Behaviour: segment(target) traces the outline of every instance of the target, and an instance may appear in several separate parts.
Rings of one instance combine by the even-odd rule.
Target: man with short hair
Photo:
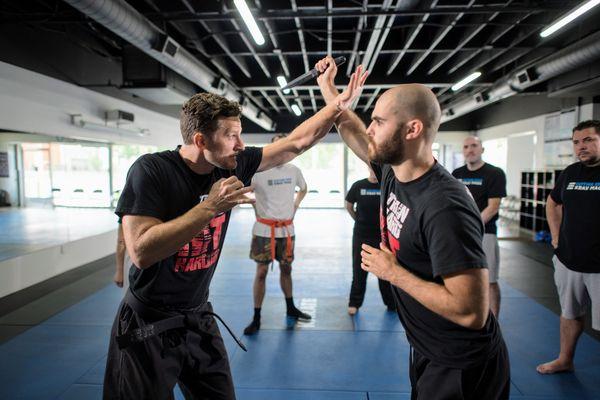
[[[254,207],[257,220],[253,226],[250,256],[257,264],[256,274],[253,286],[254,314],[252,322],[244,330],[244,335],[253,335],[260,329],[261,311],[266,289],[266,280],[269,264],[278,260],[280,271],[280,285],[285,297],[287,314],[290,318],[307,320],[312,319],[310,315],[299,310],[295,305],[293,300],[292,265],[294,254],[295,236],[293,219],[300,204],[307,193],[307,186],[300,169],[292,164],[288,163],[257,174],[253,177],[251,185],[254,191],[256,199]],[[275,142],[286,137],[280,134],[273,137],[271,143]],[[295,195],[295,188],[300,189]]]
[[[500,258],[496,224],[501,198],[506,196],[506,178],[504,173],[501,169],[483,161],[482,156],[484,149],[480,139],[475,136],[468,136],[463,143],[463,155],[467,164],[454,170],[451,174],[466,185],[474,199],[480,212],[484,225],[483,247],[486,257],[489,271],[490,293],[490,308],[497,319],[499,317],[501,294],[498,282]]]
[[[346,109],[337,119],[336,126],[345,143],[365,162],[370,162],[381,185],[381,217],[382,243],[377,247],[362,245],[362,268],[391,283],[399,317],[404,327],[411,347],[410,372],[413,399],[423,400],[454,399],[508,399],[510,386],[508,354],[497,321],[489,309],[489,286],[485,255],[482,248],[483,225],[475,204],[465,187],[435,161],[431,148],[440,123],[441,111],[435,94],[424,85],[411,84],[398,86],[386,91],[376,102],[368,129],[356,114]],[[317,62],[316,69],[323,74],[317,80],[327,103],[334,102],[337,94],[333,80],[337,69],[331,56]]]
[[[584,317],[591,305],[592,328],[600,331],[600,135],[600,120],[588,120],[580,123],[573,129],[572,140],[574,153],[579,161],[568,166],[560,174],[551,193],[547,199],[546,213],[555,253],[552,261],[555,269],[554,276],[561,306],[560,329],[560,351],[557,359],[537,366],[537,371],[542,374],[574,371],[573,360],[578,339],[584,328]]]
[[[219,259],[232,207],[253,202],[244,195],[252,189],[248,186],[255,172],[266,170],[290,161],[326,135],[336,118],[358,96],[366,78],[359,67],[353,75],[347,88],[335,101],[298,126],[289,136],[263,148],[245,147],[241,137],[241,109],[238,103],[210,93],[196,94],[182,106],[180,125],[184,144],[176,149],[142,156],[132,166],[115,212],[122,220],[125,243],[136,269],[130,276],[130,289],[121,304],[113,325],[108,353],[103,392],[104,399],[170,399],[176,382],[189,397],[212,400],[236,399],[227,354],[208,298],[209,286]]]

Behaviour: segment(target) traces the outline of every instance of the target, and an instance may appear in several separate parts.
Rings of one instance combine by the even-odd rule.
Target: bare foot
[[[551,374],[563,372],[574,372],[574,366],[572,362],[565,362],[559,359],[557,359],[550,362],[538,365],[536,369],[538,373],[543,374]]]
[[[348,314],[352,316],[356,314],[358,310],[358,308],[356,307],[348,307]]]

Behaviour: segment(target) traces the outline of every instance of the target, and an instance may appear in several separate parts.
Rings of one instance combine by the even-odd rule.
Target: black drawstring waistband
[[[212,311],[212,305],[208,302],[194,310],[188,311],[176,311],[170,312],[156,309],[144,303],[135,297],[131,291],[127,291],[124,301],[145,321],[154,321],[146,323],[143,327],[137,328],[116,337],[116,339],[119,349],[123,349],[133,344],[142,342],[150,338],[170,330],[184,328],[199,331],[199,320],[207,316],[211,316],[218,319],[227,330],[234,340],[242,350],[247,351],[246,347],[223,320],[220,316]]]

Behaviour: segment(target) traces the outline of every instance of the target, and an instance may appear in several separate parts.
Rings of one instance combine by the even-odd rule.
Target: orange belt
[[[285,220],[280,220],[266,219],[257,217],[257,221],[263,224],[270,226],[271,232],[270,238],[271,248],[271,256],[273,263],[275,260],[276,251],[275,234],[275,228],[286,228],[287,235],[286,240],[286,254],[289,259],[292,255],[292,241],[288,226],[293,224],[293,219]]]

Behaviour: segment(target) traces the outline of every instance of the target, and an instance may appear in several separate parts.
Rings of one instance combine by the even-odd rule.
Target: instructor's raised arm
[[[262,160],[258,170],[260,172],[288,162],[310,148],[327,134],[340,114],[349,108],[354,100],[358,97],[361,92],[368,73],[362,71],[362,66],[359,65],[351,77],[349,84],[341,94],[337,94],[334,99],[318,112],[310,118],[306,120],[296,128],[286,137],[264,147]]]
[[[335,123],[337,129],[342,139],[355,154],[362,160],[368,163],[368,147],[369,141],[366,132],[367,128],[361,119],[351,110],[347,109],[339,115]],[[321,74],[317,79],[320,88],[323,96],[327,104],[334,103],[338,92],[335,86],[334,81],[337,71],[337,67],[332,57],[328,56],[318,62],[315,67]]]

